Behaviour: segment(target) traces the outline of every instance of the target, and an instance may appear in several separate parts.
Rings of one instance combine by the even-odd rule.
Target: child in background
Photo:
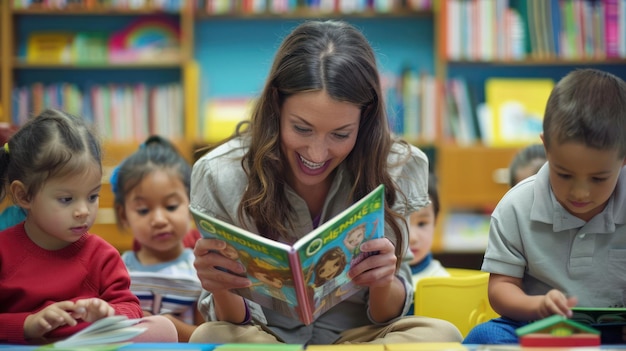
[[[26,217],[26,212],[21,208],[13,203],[9,204],[5,207],[0,214],[0,230],[3,230],[7,228],[17,224],[23,221]],[[7,123],[0,123],[0,145],[5,145],[11,136],[17,131],[17,127],[10,125]]]
[[[541,144],[532,144],[522,149],[516,154],[509,167],[509,184],[511,188],[521,181],[531,176],[536,174],[546,161],[546,156],[544,146]]]
[[[4,180],[0,189],[0,201],[10,192],[16,204],[28,212],[25,221],[0,232],[0,339],[0,343],[40,344],[53,342],[70,336],[93,322],[108,316],[119,314],[139,319],[142,315],[138,299],[129,291],[130,279],[117,250],[98,236],[88,233],[96,218],[102,174],[100,144],[81,119],[56,110],[46,110],[26,123],[0,150],[0,179]],[[132,341],[176,342],[175,327],[164,317],[156,316],[143,319],[141,326],[149,329]]]
[[[464,343],[483,344],[519,343],[514,330],[527,324],[556,314],[571,317],[573,306],[592,307],[624,307],[626,293],[626,271],[623,266],[626,258],[626,171],[626,82],[612,74],[592,69],[575,70],[560,80],[551,93],[546,106],[541,137],[548,160],[535,176],[516,185],[503,197],[492,214],[489,239],[481,270],[490,272],[489,295],[491,306],[501,317],[476,326],[465,338]],[[614,335],[602,333],[602,343],[622,342],[623,332],[619,327]]]
[[[189,210],[189,199],[191,167],[168,141],[158,136],[152,136],[145,141],[136,152],[128,157],[114,171],[110,181],[113,190],[116,218],[119,225],[130,229],[137,244],[137,250],[124,252],[122,258],[132,276],[132,272],[153,272],[167,276],[192,278],[197,281],[200,289],[200,283],[193,265],[194,259],[193,251],[183,245],[183,240],[191,230],[191,218]],[[176,326],[179,341],[186,342],[196,326],[202,319],[196,307],[197,303],[190,304],[182,299],[171,298],[168,302],[168,309],[175,312],[165,314]],[[160,312],[152,309],[144,312],[148,315]]]
[[[418,280],[424,277],[439,276],[448,276],[450,275],[438,260],[434,259],[431,251],[435,232],[435,227],[437,218],[439,211],[439,201],[436,178],[434,174],[430,173],[428,184],[428,193],[430,200],[430,204],[415,212],[410,215],[409,228],[409,250],[413,253],[413,258],[410,262],[414,287],[416,287]],[[414,313],[414,303],[406,314],[410,315]]]

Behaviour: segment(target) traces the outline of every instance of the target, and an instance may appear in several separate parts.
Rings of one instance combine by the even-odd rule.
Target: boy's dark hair
[[[529,164],[534,160],[546,160],[545,147],[541,144],[533,144],[528,146],[517,152],[511,163],[509,167],[509,184],[512,188],[516,183],[516,173],[519,168],[524,167]]]
[[[190,191],[191,166],[169,141],[159,136],[150,136],[139,148],[136,152],[129,156],[114,170],[110,180],[112,190],[114,194],[114,204],[117,209],[123,208],[126,195],[142,181],[146,175],[158,170],[167,170],[178,176],[185,187],[187,196],[189,197]],[[115,212],[118,225],[122,225],[117,210]]]
[[[430,172],[432,173],[429,173],[428,186],[428,194],[430,198],[433,207],[435,219],[438,216],[440,208],[440,204],[437,186],[437,179],[434,173]]]
[[[547,150],[553,143],[580,142],[589,147],[602,150],[617,149],[620,157],[626,157],[626,82],[612,74],[594,69],[578,69],[571,72],[559,81],[551,93],[547,103],[543,123],[543,138]]]
[[[0,178],[2,182],[0,189],[0,201],[6,197],[8,186],[15,180],[21,181],[27,190],[27,195],[31,197],[37,193],[48,179],[84,172],[88,164],[96,165],[102,171],[102,156],[100,143],[96,136],[85,123],[83,119],[59,110],[46,109],[39,115],[32,118],[9,139],[6,147],[0,147]]]

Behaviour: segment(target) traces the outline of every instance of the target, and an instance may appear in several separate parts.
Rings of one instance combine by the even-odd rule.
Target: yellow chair
[[[489,273],[471,269],[447,268],[451,277],[426,277],[419,280],[417,284],[414,299],[415,309],[415,315],[431,317],[449,321],[455,325],[465,337],[475,325],[499,316],[491,307],[488,298],[488,287]]]

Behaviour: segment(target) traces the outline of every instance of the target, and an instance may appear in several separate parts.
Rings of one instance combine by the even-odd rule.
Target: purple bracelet
[[[251,322],[251,315],[250,310],[244,298],[245,312],[245,314],[244,321],[238,324],[239,325],[243,325],[250,324]]]

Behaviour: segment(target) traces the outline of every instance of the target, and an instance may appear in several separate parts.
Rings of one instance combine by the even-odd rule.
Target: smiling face
[[[99,165],[91,164],[84,172],[47,180],[41,188],[33,197],[31,201],[19,204],[28,211],[25,227],[29,237],[39,246],[49,250],[61,249],[78,240],[90,229],[95,220],[99,203],[99,196],[102,174]]]
[[[324,262],[319,268],[317,272],[318,277],[324,280],[329,280],[337,276],[342,268],[340,258],[335,258],[337,259],[332,259]]]
[[[316,91],[296,94],[287,98],[281,108],[280,127],[281,149],[288,166],[287,182],[300,194],[324,183],[330,180],[329,176],[336,168],[351,152],[356,142],[359,126],[361,111],[359,107],[351,103],[332,100],[325,91]]]
[[[124,225],[130,228],[136,240],[141,244],[140,253],[162,258],[165,260],[178,257],[183,250],[182,239],[190,229],[189,199],[184,185],[176,173],[172,171],[158,170],[150,173],[143,178],[140,183],[128,192],[125,198],[123,213],[121,217]]]
[[[344,240],[344,243],[349,250],[351,251],[355,250],[360,243],[364,240],[365,234],[365,226],[363,225],[359,225],[359,226],[350,231],[346,236]]]
[[[557,200],[571,214],[583,220],[588,221],[603,210],[615,187],[622,168],[626,163],[626,159],[619,157],[617,150],[600,150],[588,147],[581,143],[575,142],[566,142],[561,144],[553,143],[550,148],[546,150],[549,163],[549,176],[552,189]]]

